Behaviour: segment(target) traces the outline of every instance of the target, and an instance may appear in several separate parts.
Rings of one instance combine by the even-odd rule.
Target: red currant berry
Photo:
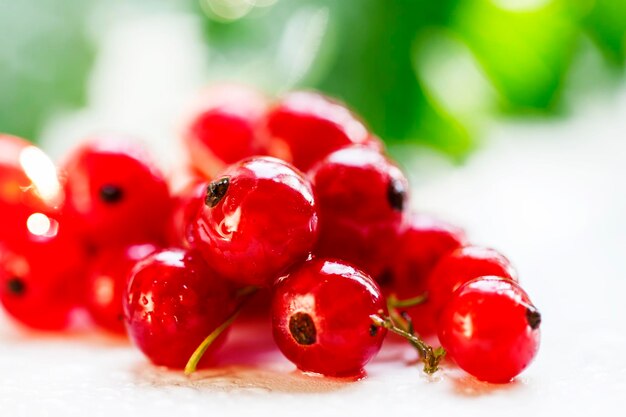
[[[492,275],[506,278],[517,281],[517,273],[508,259],[498,252],[492,249],[478,246],[465,246],[448,253],[440,259],[430,275],[427,283],[428,299],[426,304],[427,308],[431,308],[436,321],[442,309],[456,290],[465,283],[478,277]]]
[[[56,215],[63,201],[63,194],[54,164],[41,150],[22,139],[16,137],[0,134],[0,216],[4,222],[0,234],[0,241],[11,245],[28,238],[29,228],[33,234],[45,234],[50,231],[44,229],[46,219],[50,220],[50,216]],[[54,227],[49,222],[48,227]]]
[[[371,316],[386,312],[385,303],[378,286],[369,276],[346,263],[323,259],[314,259],[304,263],[278,282],[274,289],[272,304],[272,314],[273,332],[276,343],[285,356],[296,365],[299,369],[331,376],[351,376],[361,374],[364,366],[379,350],[386,334],[386,329],[374,325]]]
[[[439,337],[443,346],[460,367],[480,380],[495,383],[506,383],[523,371],[532,361],[536,355],[539,345],[541,316],[526,294],[516,282],[498,277],[480,277],[464,284],[455,292],[442,312],[439,323]]]
[[[84,276],[86,268],[85,261],[86,255],[75,236],[59,233],[47,237],[33,236],[29,239],[21,240],[18,245],[0,246],[0,300],[11,317],[29,327],[41,330],[60,330],[70,326],[72,313],[82,302]]]
[[[306,259],[314,246],[317,236],[317,208],[309,182],[289,164],[275,158],[260,157],[245,160],[228,168],[223,175],[208,185],[204,204],[191,229],[191,240],[207,261],[221,276],[243,285],[268,286],[291,266]]]
[[[228,84],[213,87],[204,93],[203,97],[185,131],[185,141],[193,166],[201,173],[209,178],[213,177],[227,165],[251,156],[267,154],[266,145],[259,134],[259,127],[266,111],[267,101],[265,97],[257,91],[251,88],[239,85]]]
[[[182,370],[193,353],[206,337],[227,320],[231,312],[232,304],[227,286],[209,267],[197,253],[175,249],[158,251],[138,263],[131,272],[124,299],[125,321],[130,338],[154,364]],[[222,333],[214,343],[210,346],[203,359],[208,359],[224,340],[226,333]]]
[[[389,263],[397,246],[397,242],[403,223],[403,213],[407,203],[408,183],[401,171],[380,153],[363,146],[352,146],[332,153],[315,167],[310,173],[320,212],[320,236],[314,253],[320,256],[342,259],[355,265],[374,277],[379,277]]]
[[[393,262],[389,270],[390,290],[398,299],[408,299],[428,293],[427,278],[439,260],[446,254],[466,243],[465,233],[460,229],[433,217],[421,214],[413,214],[410,219],[400,239]],[[416,305],[405,310],[413,318],[416,332],[423,336],[431,335],[436,333],[436,322],[430,303]]]
[[[187,247],[191,243],[187,241],[191,236],[189,230],[203,205],[207,187],[206,182],[201,180],[195,180],[190,183],[179,193],[174,197],[173,208],[168,227],[168,235],[170,243],[174,246],[182,246]]]
[[[93,321],[102,328],[110,332],[122,335],[127,333],[124,325],[122,301],[128,278],[132,269],[136,263],[157,250],[156,246],[152,244],[144,244],[125,247],[118,247],[102,250],[92,262],[87,276],[85,300],[86,307]]]
[[[65,165],[67,206],[68,215],[74,220],[89,242],[96,245],[104,245],[113,243],[118,245],[149,241],[163,242],[165,233],[165,225],[169,217],[172,204],[166,180],[151,161],[144,149],[136,144],[117,137],[100,137],[83,145],[73,153]]]
[[[278,155],[292,162],[298,168],[306,171],[331,152],[353,144],[366,144],[372,142],[379,146],[380,142],[372,139],[363,123],[359,120],[344,106],[317,93],[311,92],[293,92],[282,99],[269,113],[267,117],[267,129],[271,139],[273,148],[282,148],[286,155]]]

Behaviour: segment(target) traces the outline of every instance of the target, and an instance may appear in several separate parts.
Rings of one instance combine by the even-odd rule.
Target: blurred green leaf
[[[87,73],[94,56],[94,51],[83,30],[88,3],[80,0],[53,0],[23,1],[0,0],[0,26],[2,33],[0,37],[0,130],[35,140],[45,120],[57,110],[70,106],[78,106],[83,102]]]
[[[243,0],[139,0],[0,0],[0,130],[34,138],[52,113],[83,103],[88,74],[95,52],[85,32],[95,7],[134,7],[138,12],[154,10],[196,13],[203,28],[209,59],[208,79],[244,81],[276,93],[295,88],[314,88],[344,100],[362,116],[376,134],[388,142],[419,141],[434,147],[458,159],[466,155],[475,145],[474,129],[488,112],[494,111],[495,96],[503,109],[512,113],[557,111],[574,57],[579,51],[581,35],[588,33],[613,67],[623,68],[626,57],[626,0],[554,0],[525,2],[517,0],[261,0],[254,2]],[[477,88],[454,92],[468,82],[477,84]],[[424,64],[423,59],[440,59],[440,66]],[[474,71],[473,75],[457,77],[460,71]],[[460,55],[441,60],[454,50]],[[442,46],[452,45],[452,49],[439,52]]]
[[[494,2],[487,0],[460,0],[450,22],[451,30],[456,30],[473,52],[495,87],[500,93],[505,106],[514,110],[549,109],[554,107],[572,59],[579,33],[576,26],[574,13],[569,8],[566,1],[555,0],[537,8],[521,10],[511,10],[498,7]]]
[[[626,1],[622,0],[596,0],[584,23],[589,31],[591,36],[609,61],[614,65],[623,69],[626,56]]]

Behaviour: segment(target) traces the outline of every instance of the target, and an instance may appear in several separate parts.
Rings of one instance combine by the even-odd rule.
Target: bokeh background
[[[142,104],[137,83],[159,92],[171,85],[170,94],[161,97],[182,106],[185,94],[208,83],[223,79],[245,81],[273,94],[296,88],[315,88],[348,102],[367,122],[373,131],[389,143],[419,143],[429,145],[459,162],[476,148],[491,120],[503,117],[567,117],[573,104],[595,90],[611,91],[623,76],[626,51],[626,2],[617,0],[132,0],[0,0],[0,130],[39,141],[52,121],[73,110],[98,104],[108,88],[124,89],[125,101],[135,115]],[[110,129],[128,128],[125,123],[117,121]],[[119,83],[101,82],[108,75]]]

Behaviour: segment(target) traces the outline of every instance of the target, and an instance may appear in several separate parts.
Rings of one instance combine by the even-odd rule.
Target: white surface
[[[542,345],[536,362],[512,384],[497,387],[479,383],[448,366],[435,378],[426,378],[411,362],[415,355],[408,349],[388,346],[367,369],[369,377],[353,383],[299,375],[292,366],[270,349],[269,329],[260,339],[245,340],[245,333],[234,334],[222,366],[191,378],[150,367],[135,349],[90,332],[65,336],[45,336],[22,333],[0,316],[0,416],[34,416],[133,415],[152,416],[191,415],[377,416],[386,415],[504,415],[616,415],[626,390],[626,304],[623,298],[626,291],[626,221],[626,88],[614,98],[603,98],[576,113],[571,120],[521,124],[503,124],[492,130],[487,146],[473,156],[464,167],[454,168],[432,154],[417,155],[409,169],[414,184],[414,207],[435,213],[466,227],[473,241],[498,248],[512,259],[521,273],[521,281],[543,314]],[[187,94],[199,84],[197,53],[180,53],[179,46],[191,44],[177,21],[166,23],[148,20],[125,26],[123,22],[103,41],[107,52],[97,67],[90,107],[56,122],[45,137],[48,148],[59,154],[83,135],[106,126],[155,139],[155,151],[171,166],[178,165],[168,156],[180,107]],[[142,46],[158,32],[161,43],[176,32],[168,51],[179,51],[179,66],[165,65],[171,58],[155,54],[140,57],[139,67],[122,73],[105,71],[115,61],[137,55]],[[141,68],[161,68],[143,78]]]

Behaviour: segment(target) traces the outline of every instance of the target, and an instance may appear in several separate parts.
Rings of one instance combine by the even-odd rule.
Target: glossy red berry
[[[300,92],[288,93],[267,115],[267,129],[274,149],[278,148],[282,149],[283,155],[278,155],[292,162],[297,168],[306,171],[330,153],[341,148],[355,144],[373,144],[378,147],[380,142],[371,137],[363,123],[343,105],[315,92]]]
[[[55,232],[55,234],[43,237],[34,235],[13,245],[0,245],[0,301],[9,315],[17,321],[31,328],[42,330],[62,330],[71,324],[72,314],[82,302],[84,277],[86,269],[86,255],[75,236]]]
[[[306,259],[311,251],[317,237],[317,208],[309,182],[289,164],[275,158],[261,157],[245,160],[228,168],[222,175],[208,185],[203,207],[191,228],[191,240],[207,261],[221,276],[243,285],[269,286],[291,266]]]
[[[227,286],[196,252],[174,249],[156,252],[138,263],[132,270],[124,298],[124,306],[125,320],[129,336],[135,344],[154,364],[179,369],[184,368],[188,360],[203,340],[225,321],[231,313],[232,305]],[[203,359],[209,359],[211,355],[223,342],[226,333],[222,333],[219,337],[209,348]]]
[[[192,224],[203,205],[206,194],[207,185],[205,181],[201,180],[194,180],[175,196],[173,200],[173,208],[168,226],[168,236],[170,244],[174,246],[182,246],[186,247],[190,245],[189,239],[192,237],[189,231]]]
[[[22,139],[12,136],[0,134],[0,217],[2,221],[2,227],[0,231],[0,241],[12,245],[29,237],[29,233],[42,234],[48,233],[48,228],[55,226],[50,223],[46,229],[46,219],[56,223],[56,217],[63,201],[63,194],[54,164],[41,150]]]
[[[379,152],[363,146],[352,146],[332,153],[315,167],[309,174],[312,181],[320,212],[320,236],[314,252],[320,256],[342,259],[355,265],[375,278],[381,275],[390,262],[395,251],[403,223],[403,214],[408,202],[408,182],[400,170]]]
[[[123,311],[122,301],[128,278],[132,269],[136,263],[157,250],[155,245],[147,243],[128,246],[103,249],[91,263],[86,279],[85,288],[85,306],[92,320],[100,327],[110,332],[122,335],[126,334]]]
[[[386,308],[384,299],[378,286],[369,276],[350,265],[342,262],[318,258],[306,262],[278,282],[274,289],[272,304],[272,321],[274,338],[282,353],[301,370],[319,373],[331,376],[347,376],[360,375],[366,363],[379,351],[387,330],[373,325],[371,315],[385,314]]]
[[[429,276],[427,285],[428,293],[428,299],[425,306],[434,312],[435,319],[437,319],[442,309],[456,290],[465,283],[478,277],[492,275],[507,278],[517,282],[517,273],[508,259],[498,252],[492,249],[478,246],[464,246],[446,254],[439,261]]]
[[[482,381],[497,383],[506,383],[523,371],[532,361],[536,355],[539,345],[541,316],[526,294],[516,282],[498,277],[481,277],[464,284],[455,292],[442,312],[439,323],[439,338],[443,346],[461,368]]]
[[[251,88],[240,85],[226,84],[213,87],[204,92],[203,96],[185,130],[184,137],[186,146],[193,166],[207,178],[211,178],[216,175],[226,166],[248,157],[267,154],[267,146],[259,130],[267,108],[267,100],[262,94]]]
[[[165,233],[165,225],[169,217],[172,203],[165,178],[153,163],[143,148],[134,142],[117,137],[102,136],[79,147],[70,157],[63,167],[67,177],[65,186],[67,211],[70,218],[74,221],[90,243],[100,247],[109,244],[121,245],[149,241],[163,242]]]
[[[410,218],[397,246],[393,261],[388,271],[389,275],[388,287],[390,292],[400,299],[408,299],[422,295],[428,292],[427,278],[439,260],[448,253],[462,246],[467,242],[465,234],[462,230],[438,219],[424,214],[413,214]],[[422,336],[436,334],[436,321],[430,303],[413,306],[405,310],[414,320],[415,331]]]

